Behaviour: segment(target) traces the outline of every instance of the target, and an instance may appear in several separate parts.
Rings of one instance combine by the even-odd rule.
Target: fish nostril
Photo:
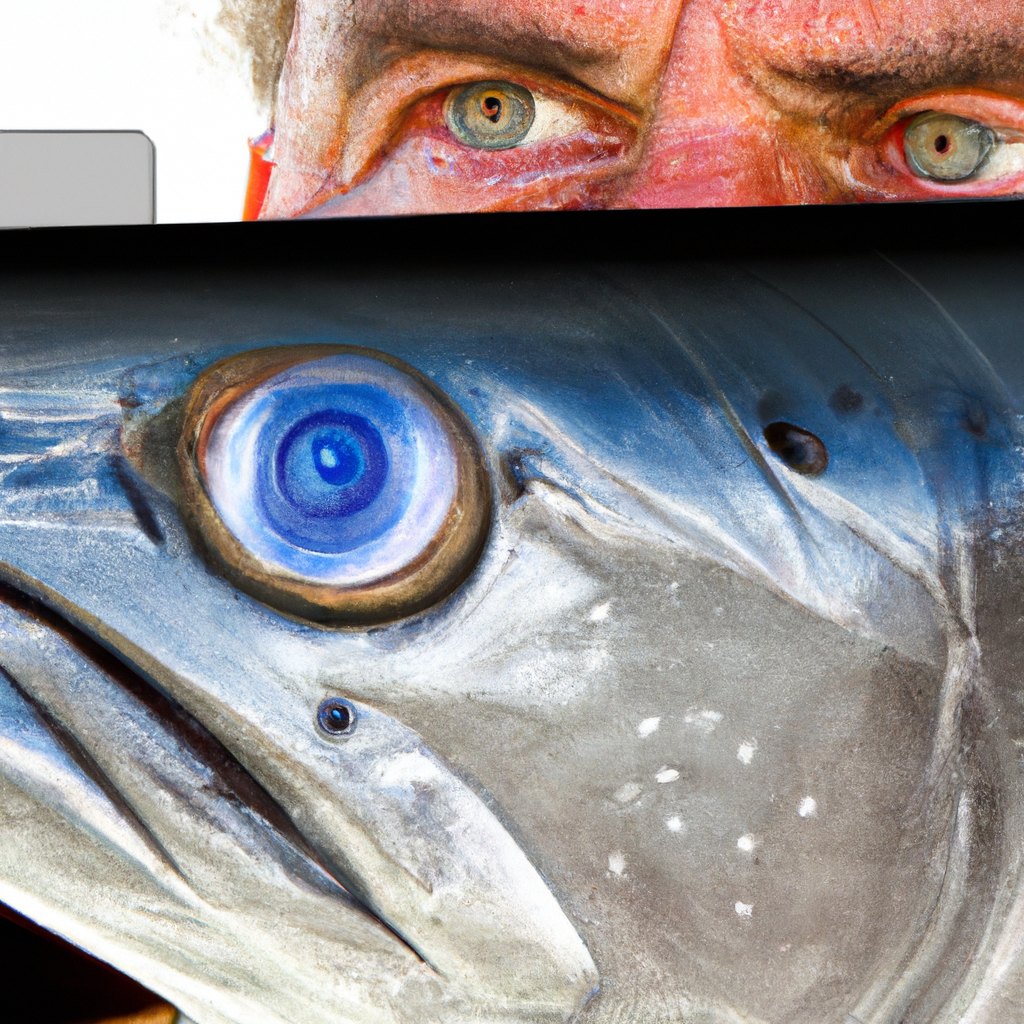
[[[770,449],[788,466],[795,471],[808,476],[817,476],[823,473],[828,465],[829,459],[826,446],[816,435],[792,424],[782,421],[771,423],[763,429],[763,435]]]
[[[348,701],[341,698],[329,698],[320,705],[318,712],[318,722],[322,730],[331,735],[336,736],[349,734],[354,730],[356,722],[356,712],[354,706]]]

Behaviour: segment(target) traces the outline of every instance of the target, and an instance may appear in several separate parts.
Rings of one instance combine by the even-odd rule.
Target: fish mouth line
[[[26,578],[19,587],[10,582],[10,567],[5,566],[7,579],[0,579],[0,678],[25,701],[76,767],[111,803],[154,858],[186,887],[190,886],[189,868],[182,866],[116,782],[23,673],[5,663],[4,631],[14,619],[18,628],[56,640],[88,667],[103,675],[180,745],[183,752],[207,768],[218,796],[257,822],[270,834],[282,869],[300,886],[317,890],[339,906],[368,920],[438,978],[443,977],[410,942],[356,893],[343,876],[318,854],[284,808],[195,716],[187,711],[155,681],[144,674],[119,651],[90,632],[86,618],[77,623],[59,595]],[[26,977],[48,977],[59,962],[67,977],[77,979],[78,993],[67,995],[68,1017],[46,1017],[47,1024],[171,1024],[180,1018],[177,1008],[127,975],[4,903],[0,902],[0,949],[17,946],[23,948]],[[24,996],[37,1001],[27,1020],[38,1016],[38,986]]]
[[[330,1019],[362,1019],[371,1008],[418,1002],[429,988],[432,1011],[453,1022],[483,1014],[569,1020],[600,977],[590,951],[532,860],[475,790],[414,731],[397,718],[353,696],[360,727],[346,744],[311,744],[294,730],[316,727],[313,696],[240,661],[231,647],[165,650],[162,633],[145,643],[155,624],[96,613],[88,589],[81,602],[7,562],[0,562],[0,777],[35,832],[0,839],[0,900],[146,982],[192,1016],[213,1003],[224,1022],[249,1020],[255,1007],[291,1021],[296,1000]],[[35,842],[55,852],[37,864],[20,863]],[[90,905],[109,891],[112,897],[93,913]],[[48,878],[55,873],[67,880],[55,888]]]

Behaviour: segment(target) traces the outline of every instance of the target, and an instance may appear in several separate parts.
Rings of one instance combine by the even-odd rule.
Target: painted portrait
[[[231,0],[230,17],[252,52],[254,81],[273,109],[271,131],[256,140],[247,217],[282,218],[510,210],[734,206],[956,199],[1019,195],[1024,186],[1024,14],[1014,0],[965,5],[954,0],[802,0],[792,3],[751,0],[506,0],[493,4],[407,0]]]
[[[195,222],[502,211],[766,206],[1010,198],[1024,192],[1024,15],[1017,0],[798,0],[506,0],[485,4],[464,0],[107,0],[84,7],[73,0],[52,0],[49,5],[7,5],[0,16],[0,131],[142,132],[156,147],[156,222]],[[51,190],[74,195],[76,177],[58,174]]]

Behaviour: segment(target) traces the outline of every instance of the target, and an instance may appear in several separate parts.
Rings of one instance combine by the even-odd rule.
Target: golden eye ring
[[[223,360],[203,371],[189,390],[177,453],[187,518],[209,561],[239,589],[292,617],[329,626],[371,625],[396,620],[432,606],[455,590],[471,572],[485,544],[491,516],[491,484],[484,455],[464,414],[434,382],[400,360],[379,351],[347,345],[302,345],[255,350]]]

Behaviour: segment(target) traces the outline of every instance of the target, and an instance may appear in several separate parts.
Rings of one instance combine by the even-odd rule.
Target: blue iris
[[[455,494],[457,462],[444,426],[436,417],[429,395],[404,372],[363,354],[343,353],[294,365],[260,384],[223,415],[213,432],[205,461],[206,482],[217,511],[234,535],[258,558],[296,574],[341,585],[383,577],[402,569],[424,551],[445,522]]]
[[[411,492],[410,467],[395,463],[392,453],[409,447],[409,412],[385,389],[362,383],[346,385],[324,383],[282,390],[268,400],[256,439],[258,464],[253,495],[262,518],[279,538],[310,552],[337,553],[352,550],[391,528],[407,507]]]
[[[326,410],[304,418],[289,430],[280,443],[276,456],[276,485],[281,495],[298,510],[312,517],[348,517],[365,509],[379,497],[387,479],[389,464],[386,448],[379,432],[365,417],[336,410]]]

